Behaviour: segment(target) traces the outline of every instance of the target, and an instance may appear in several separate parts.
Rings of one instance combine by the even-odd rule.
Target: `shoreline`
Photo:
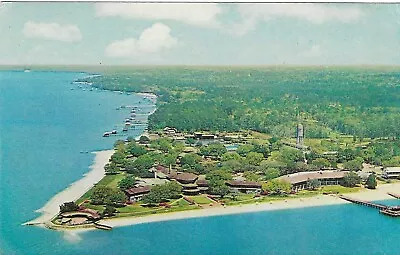
[[[104,219],[98,222],[115,228],[142,224],[178,220],[209,217],[215,217],[220,216],[241,214],[262,212],[284,210],[300,209],[305,208],[325,206],[349,204],[352,203],[342,199],[335,195],[318,195],[313,197],[301,198],[292,198],[284,199],[277,201],[230,206],[205,209],[201,209],[151,215],[140,217],[134,217],[118,218]],[[400,189],[400,183],[393,183],[391,184],[381,184],[374,190],[364,190],[354,193],[346,193],[343,195],[353,198],[370,201],[383,200],[396,200],[387,194],[387,192],[395,192],[399,193]],[[74,229],[65,229],[65,231],[82,232],[94,230],[96,228],[78,228]]]
[[[59,206],[63,203],[69,201],[75,201],[83,195],[105,176],[105,172],[104,167],[108,162],[115,150],[104,150],[102,151],[91,152],[96,155],[95,156],[93,163],[90,167],[90,171],[84,174],[82,178],[76,181],[71,184],[65,189],[55,195],[41,208],[35,211],[41,213],[41,215],[34,219],[27,222],[23,223],[23,225],[40,225],[48,223],[59,213]]]
[[[41,226],[52,225],[51,220],[59,214],[59,206],[65,202],[70,201],[76,201],[81,197],[105,176],[105,171],[104,167],[109,161],[114,152],[114,148],[109,150],[94,151],[90,153],[96,154],[92,164],[90,167],[88,172],[84,174],[82,178],[74,182],[67,187],[50,198],[42,208],[36,210],[34,211],[42,214],[37,217],[22,224],[23,225],[36,225]],[[155,104],[157,99],[157,95],[150,93],[135,93],[135,95],[151,98]],[[147,116],[147,118],[157,110],[156,106]],[[146,134],[148,132],[144,132],[136,137],[135,140]]]

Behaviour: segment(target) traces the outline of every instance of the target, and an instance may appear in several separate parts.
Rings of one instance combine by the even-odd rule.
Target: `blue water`
[[[0,186],[0,254],[400,254],[399,236],[400,230],[400,220],[380,215],[376,210],[355,205],[332,206],[194,219],[155,223],[119,228],[109,231],[93,231],[81,234],[79,238],[66,236],[62,233],[36,227],[20,226],[24,222],[37,217],[35,210],[41,207],[54,195],[82,176],[86,172],[93,159],[93,154],[79,152],[106,149],[111,148],[116,138],[101,138],[102,133],[115,127],[122,122],[129,112],[115,110],[118,106],[137,103],[141,99],[133,95],[128,96],[110,92],[71,90],[71,81],[87,74],[63,72],[4,72],[0,73]],[[391,200],[384,203],[400,204],[400,201]],[[140,133],[139,130],[130,134],[134,136]]]

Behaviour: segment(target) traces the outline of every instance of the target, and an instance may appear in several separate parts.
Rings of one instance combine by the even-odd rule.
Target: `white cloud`
[[[141,34],[138,39],[134,38],[128,38],[123,40],[115,41],[107,46],[105,52],[106,56],[113,57],[130,57],[144,54],[153,53],[157,53],[163,50],[169,49],[177,45],[178,41],[176,38],[172,37],[170,33],[171,29],[167,26],[161,23],[154,23],[151,27],[144,30]]]
[[[303,20],[306,20],[315,24],[324,24],[322,23],[333,21],[345,23],[350,23],[359,20],[363,13],[359,8],[353,7],[337,7],[332,5],[312,4],[309,3],[305,4],[294,4],[280,3],[274,4],[253,4],[239,5],[238,10],[243,21],[243,22],[237,25],[230,31],[238,35],[242,35],[254,29],[258,22],[263,21],[267,21],[278,17],[295,18]]]
[[[163,3],[159,4],[151,3],[99,3],[95,4],[96,16],[117,16],[130,19],[155,20],[171,20],[185,22],[183,23],[204,27],[218,27],[219,23],[217,20],[217,15],[221,13],[221,8],[216,4],[211,3],[203,4],[195,3],[187,4],[169,3],[167,4]]]
[[[66,42],[78,42],[82,40],[82,35],[79,28],[74,25],[61,25],[57,23],[38,23],[30,21],[25,23],[23,30],[23,34],[27,37],[36,38]]]

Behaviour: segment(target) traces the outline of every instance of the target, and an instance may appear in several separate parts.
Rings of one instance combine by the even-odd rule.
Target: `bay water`
[[[91,231],[74,235],[32,226],[22,226],[21,224],[38,216],[35,210],[39,209],[54,195],[67,187],[87,172],[94,158],[93,154],[88,152],[112,148],[114,141],[125,137],[102,138],[102,132],[121,128],[121,124],[129,114],[129,110],[116,110],[118,106],[137,104],[143,99],[139,96],[78,88],[78,84],[70,84],[76,79],[88,75],[84,73],[64,72],[44,72],[0,71],[0,254],[400,254],[400,220],[380,215],[377,210],[350,204],[243,214],[152,223],[116,228],[111,231]],[[129,135],[134,137],[140,134],[143,129],[130,131]],[[398,200],[383,201],[388,204],[400,204]]]

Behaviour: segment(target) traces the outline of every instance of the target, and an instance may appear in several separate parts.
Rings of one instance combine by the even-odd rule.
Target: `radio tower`
[[[299,123],[297,126],[296,131],[296,146],[299,148],[303,148],[304,146],[304,129],[303,125]]]

